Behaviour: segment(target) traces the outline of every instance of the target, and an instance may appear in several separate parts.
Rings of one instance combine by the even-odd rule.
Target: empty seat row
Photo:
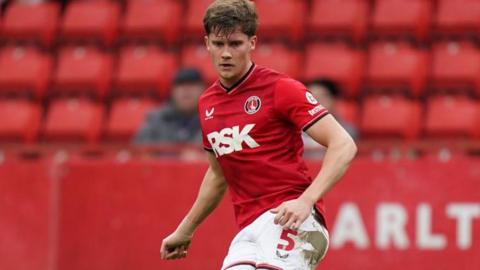
[[[114,101],[109,111],[100,103],[85,99],[60,99],[52,100],[45,112],[38,103],[20,99],[8,99],[0,100],[0,141],[5,142],[13,141],[31,143],[39,141],[56,142],[82,142],[95,143],[102,140],[128,142],[143,123],[146,113],[158,106],[156,102],[150,99],[122,98]],[[395,96],[376,95],[365,98],[360,105],[350,101],[339,101],[336,106],[336,116],[340,117],[345,121],[359,128],[362,138],[400,138],[412,140],[425,136],[431,138],[480,138],[480,102],[465,96],[437,96],[429,98],[425,105],[417,101]]]
[[[146,113],[156,105],[154,101],[146,99],[120,99],[113,102],[109,115],[101,103],[93,102],[87,99],[62,99],[52,101],[45,115],[40,105],[26,100],[15,99],[13,100],[0,100],[0,141],[7,142],[18,142],[31,143],[39,141],[54,142],[83,142],[94,143],[104,136],[107,140],[128,142],[136,131],[140,128]]]
[[[339,82],[345,97],[357,97],[361,90],[377,92],[403,92],[415,97],[422,96],[427,89],[438,89],[469,90],[480,95],[480,49],[470,43],[447,42],[435,44],[431,50],[419,49],[404,43],[382,43],[371,44],[367,51],[353,49],[344,44],[314,43],[307,45],[304,54],[300,51],[290,49],[281,43],[261,44],[253,51],[252,58],[257,63],[274,69],[306,82],[320,78],[329,78]],[[7,47],[0,51],[0,93],[12,93],[26,92],[40,98],[44,97],[48,90],[49,94],[76,93],[90,93],[103,99],[113,93],[152,93],[161,98],[167,97],[173,75],[179,66],[188,66],[200,69],[209,83],[213,82],[217,76],[208,53],[203,45],[187,45],[181,50],[180,55],[162,50],[155,46],[128,46],[120,49],[118,59],[113,54],[103,52],[94,47],[66,47],[59,50],[57,59],[32,47]]]
[[[260,19],[259,34],[264,38],[286,38],[297,43],[305,38],[344,37],[358,43],[368,37],[409,37],[423,42],[430,36],[453,36],[464,35],[477,36],[480,25],[480,2],[473,0],[439,0],[436,8],[431,0],[377,0],[371,9],[369,0],[313,0],[309,6],[308,1],[294,0],[255,0]],[[34,5],[15,3],[9,5],[2,20],[0,33],[5,38],[13,40],[35,40],[49,47],[56,39],[77,41],[93,40],[109,46],[118,40],[127,39],[139,39],[160,40],[168,44],[174,44],[183,38],[200,40],[204,33],[202,21],[204,12],[212,0],[189,0],[184,7],[180,1],[166,0],[152,0],[150,1],[129,1],[123,15],[120,3],[115,1],[72,1],[68,5],[62,17],[58,3],[46,3]]]

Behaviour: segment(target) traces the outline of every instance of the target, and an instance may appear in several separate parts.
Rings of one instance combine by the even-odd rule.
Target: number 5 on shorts
[[[289,229],[284,229],[279,239],[287,242],[287,245],[280,243],[278,243],[277,248],[279,250],[289,251],[295,248],[295,242],[292,236],[296,236],[298,233],[297,231]]]

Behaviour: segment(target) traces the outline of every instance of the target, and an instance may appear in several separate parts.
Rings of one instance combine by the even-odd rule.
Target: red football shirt
[[[242,228],[249,224],[264,212],[288,200],[298,198],[312,182],[305,163],[302,158],[303,148],[301,133],[329,112],[319,104],[303,84],[275,71],[254,64],[243,78],[231,88],[226,88],[218,81],[208,88],[199,99],[199,114],[203,135],[204,148],[214,152],[222,169],[230,190],[238,225]],[[318,210],[324,214],[323,202],[321,199],[316,205]]]

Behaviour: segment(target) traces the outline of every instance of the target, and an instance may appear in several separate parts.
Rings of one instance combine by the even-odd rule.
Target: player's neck
[[[246,67],[239,76],[234,77],[236,78],[229,79],[221,78],[219,79],[222,86],[228,89],[235,85],[238,81],[243,79],[246,74],[248,73],[251,68],[253,64],[253,63],[251,60],[246,66]]]

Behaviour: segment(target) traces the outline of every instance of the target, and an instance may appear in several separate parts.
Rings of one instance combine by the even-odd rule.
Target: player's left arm
[[[306,133],[316,141],[327,148],[321,169],[310,186],[304,192],[298,199],[285,202],[271,211],[276,214],[275,223],[284,226],[285,228],[298,229],[305,219],[310,215],[312,207],[321,198],[339,181],[346,171],[355,155],[357,151],[356,145],[352,138],[338,122],[330,115],[326,115],[306,130]]]

